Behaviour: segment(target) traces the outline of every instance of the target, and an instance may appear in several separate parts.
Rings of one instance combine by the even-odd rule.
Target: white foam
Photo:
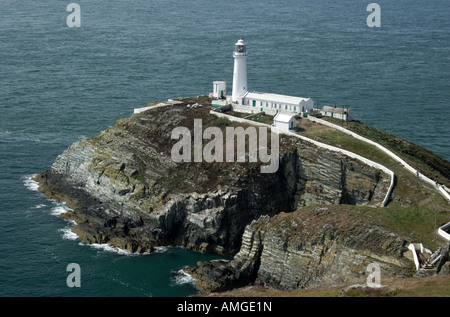
[[[169,248],[166,246],[158,246],[154,248],[154,252],[157,253],[163,253],[167,252]]]
[[[7,130],[3,130],[3,128],[0,132],[0,135],[10,135],[11,133],[11,132]]]
[[[189,274],[188,274],[181,269],[177,271],[175,277],[174,277],[176,285],[177,284],[193,284],[195,283],[195,279]]]
[[[103,244],[93,243],[94,244],[89,244],[87,245],[93,248],[109,252],[117,253],[123,255],[131,255],[133,254],[129,252],[120,248],[111,246],[107,244]]]
[[[35,206],[34,209],[40,209],[47,206],[46,204],[39,204]]]
[[[57,204],[59,205],[51,209],[51,214],[55,216],[59,216],[65,213],[71,209],[64,204]]]
[[[71,228],[67,228],[69,227],[62,229],[59,230],[59,231],[62,235],[63,239],[70,240],[74,240],[78,239],[78,235],[71,231]]]
[[[29,190],[36,191],[40,191],[38,190],[39,186],[38,183],[35,181],[31,179],[37,175],[35,174],[32,175],[28,175],[24,176],[24,183],[25,187],[29,189]]]

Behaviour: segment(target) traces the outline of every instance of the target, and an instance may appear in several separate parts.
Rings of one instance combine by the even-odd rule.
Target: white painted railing
[[[260,126],[268,127],[275,133],[283,134],[291,136],[298,138],[322,148],[336,152],[339,152],[345,155],[358,160],[370,166],[381,170],[390,176],[391,180],[389,188],[382,203],[382,207],[386,206],[392,192],[394,185],[395,174],[391,170],[380,164],[363,157],[355,153],[339,148],[319,142],[298,134],[280,129],[270,125],[249,120],[232,116],[226,114],[220,113],[214,111],[210,111],[210,113],[219,117],[226,118],[231,121],[250,124]]]

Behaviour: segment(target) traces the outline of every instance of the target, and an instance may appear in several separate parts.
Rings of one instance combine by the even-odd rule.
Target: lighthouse
[[[312,111],[314,107],[314,102],[311,98],[307,98],[270,93],[258,92],[254,91],[252,92],[248,91],[247,80],[247,53],[246,44],[242,38],[235,45],[235,49],[233,53],[234,61],[234,66],[232,92],[232,97],[226,95],[226,81],[217,81],[213,82],[213,91],[210,95],[214,100],[211,106],[219,107],[226,106],[230,106],[233,111],[244,113],[256,113],[263,112],[269,115],[275,115],[279,113],[298,115],[296,114],[306,115]]]
[[[247,56],[246,45],[243,39],[240,39],[235,45],[235,49],[233,53],[234,61],[233,85],[232,88],[232,102],[242,104],[242,97],[246,94],[248,90],[247,83],[247,69],[246,64]]]

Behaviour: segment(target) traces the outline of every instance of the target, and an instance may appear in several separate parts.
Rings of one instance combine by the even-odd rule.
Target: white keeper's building
[[[295,116],[294,114],[290,114],[279,112],[274,116],[273,123],[274,126],[280,129],[288,131],[296,128],[296,121]]]
[[[233,52],[234,64],[232,95],[225,97],[227,103],[231,103],[233,110],[240,112],[255,113],[264,111],[266,114],[273,115],[281,112],[291,114],[303,114],[308,113],[313,110],[314,102],[311,98],[306,98],[282,95],[278,94],[257,92],[251,92],[248,90],[246,61],[248,56],[247,51],[246,44],[242,38],[235,45],[235,51]],[[224,99],[224,94],[226,91],[226,81],[217,81],[213,83],[213,92],[212,96],[217,99]],[[218,106],[223,104],[223,102],[213,102],[213,104]]]

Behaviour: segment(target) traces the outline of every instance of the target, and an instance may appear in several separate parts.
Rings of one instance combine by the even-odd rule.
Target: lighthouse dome
[[[235,53],[240,53],[246,55],[246,44],[242,38],[235,44]]]
[[[238,46],[236,45],[246,45],[246,43],[245,43],[243,38],[239,39],[238,42],[234,45]]]

